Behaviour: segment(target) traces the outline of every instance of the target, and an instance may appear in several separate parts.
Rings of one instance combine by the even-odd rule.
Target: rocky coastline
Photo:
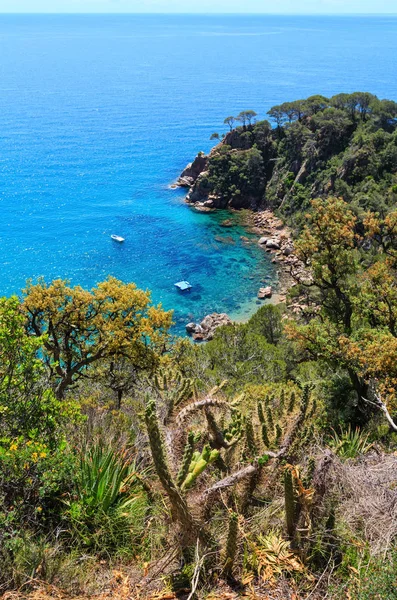
[[[257,296],[258,300],[270,300],[276,304],[286,302],[288,290],[296,285],[296,281],[293,276],[304,271],[304,267],[295,253],[292,233],[289,227],[269,209],[245,212],[245,225],[249,231],[257,236],[257,242],[263,251],[271,255],[271,262],[277,266],[278,282],[276,290],[269,286],[259,288]],[[240,199],[241,206],[234,206],[213,195],[209,194],[205,182],[208,174],[207,170],[208,157],[200,151],[193,162],[188,164],[177,180],[174,186],[188,189],[185,201],[195,209],[201,212],[207,212],[227,208],[233,210],[249,205],[249,199]],[[205,317],[201,323],[189,323],[186,327],[187,333],[197,341],[207,341],[213,338],[216,328],[232,322],[228,315],[214,313]],[[288,302],[288,308],[293,312],[299,312],[299,305]]]

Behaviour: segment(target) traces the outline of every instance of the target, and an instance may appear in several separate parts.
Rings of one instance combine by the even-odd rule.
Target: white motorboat
[[[112,233],[111,238],[112,240],[117,242],[120,243],[124,242],[126,240],[123,237],[113,234]]]

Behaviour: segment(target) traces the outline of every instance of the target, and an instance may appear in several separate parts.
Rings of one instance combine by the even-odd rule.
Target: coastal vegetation
[[[268,112],[270,121],[253,121],[255,113],[248,120],[246,111],[235,117],[229,117],[224,121],[230,128],[221,141],[211,152],[191,181],[192,188],[188,197],[193,202],[206,202],[207,207],[268,208],[279,211],[289,223],[299,228],[312,199],[333,195],[340,196],[353,205],[356,211],[372,210],[384,214],[397,202],[397,189],[394,177],[397,170],[397,103],[390,100],[380,100],[370,93],[358,92],[351,94],[338,94],[330,98],[318,95],[273,107]]]
[[[89,292],[62,281],[29,283],[22,296],[0,299],[0,590],[14,598],[119,598],[184,599],[283,598],[288,599],[396,598],[397,534],[397,196],[397,104],[366,94],[339,95],[329,99],[317,96],[269,110],[275,128],[264,122],[253,123],[254,112],[246,112],[225,121],[230,130],[208,158],[199,157],[201,168],[192,182],[193,194],[201,187],[214,205],[270,207],[295,228],[294,252],[302,267],[290,273],[294,281],[284,304],[264,304],[247,323],[231,323],[218,327],[211,340],[202,345],[172,335],[172,314],[151,303],[150,294],[110,277]]]

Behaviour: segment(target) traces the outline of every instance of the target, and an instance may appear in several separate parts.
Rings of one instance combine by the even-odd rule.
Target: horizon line
[[[190,16],[194,15],[209,16],[278,16],[305,17],[316,17],[321,16],[326,17],[373,17],[377,16],[382,17],[397,17],[397,12],[390,13],[362,12],[343,13],[323,12],[303,12],[299,13],[287,12],[198,12],[144,12],[140,11],[118,12],[105,11],[79,12],[74,11],[66,12],[59,12],[37,11],[33,12],[19,11],[0,11],[0,15],[28,16],[37,15],[51,15],[66,16],[70,15],[81,16],[104,15],[111,16],[129,15],[152,16]]]

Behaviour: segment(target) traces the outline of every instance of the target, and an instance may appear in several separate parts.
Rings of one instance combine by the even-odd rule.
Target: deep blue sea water
[[[62,277],[89,287],[110,274],[153,291],[153,299],[174,310],[178,326],[214,310],[242,317],[249,314],[261,280],[276,277],[272,265],[255,244],[247,246],[240,241],[241,229],[225,229],[219,226],[225,214],[201,215],[183,204],[183,193],[167,187],[199,150],[210,150],[210,133],[223,130],[223,117],[253,108],[262,118],[272,105],[316,93],[330,95],[343,91],[366,90],[397,101],[397,17],[156,16],[0,16],[0,294],[19,292],[27,278],[44,275],[48,279]],[[191,295],[178,295],[172,284],[186,278],[195,286]],[[110,242],[111,232],[127,239],[123,246]]]

